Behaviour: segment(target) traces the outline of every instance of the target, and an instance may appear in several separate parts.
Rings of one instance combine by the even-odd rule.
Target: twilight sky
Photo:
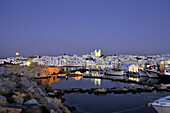
[[[20,52],[20,56],[39,55],[52,55],[54,56],[64,54],[76,54],[80,55],[90,53],[94,49],[101,49],[103,54],[137,54],[141,55],[148,54],[153,54],[170,53],[170,0],[0,0],[0,58],[4,57],[15,56],[15,52]]]

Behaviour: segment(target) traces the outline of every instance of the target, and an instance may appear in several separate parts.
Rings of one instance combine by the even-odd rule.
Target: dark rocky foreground
[[[4,75],[0,75],[0,113],[68,113],[72,112],[67,107],[62,104],[61,99],[54,97],[49,97],[47,92],[45,91],[50,90],[55,90],[49,86],[44,86],[40,84],[42,83],[38,81],[33,79],[28,76],[24,75],[6,75],[2,74]],[[58,96],[58,97],[63,98],[62,96]]]

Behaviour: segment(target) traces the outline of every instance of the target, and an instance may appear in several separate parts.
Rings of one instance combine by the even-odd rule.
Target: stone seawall
[[[11,65],[6,65],[5,68],[5,74],[7,75],[11,74],[18,75],[27,75],[31,77],[37,77],[35,78],[42,77],[48,77],[53,74],[58,73],[62,71],[62,68],[61,67],[57,67],[41,66],[27,66]]]
[[[41,83],[35,81],[28,76],[24,75],[6,75],[2,74],[1,76],[0,74],[0,113],[71,113],[67,107],[62,104],[62,100],[59,100],[61,99],[55,97],[53,98],[49,97],[47,92],[46,89],[54,89],[47,85],[47,86],[40,85]]]

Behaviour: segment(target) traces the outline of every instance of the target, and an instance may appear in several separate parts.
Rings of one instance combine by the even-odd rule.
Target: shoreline
[[[49,90],[55,89],[46,84],[46,86],[42,85],[39,81],[33,79],[26,75],[9,75],[1,74],[0,77],[0,112],[7,113],[33,113],[31,112],[40,113],[71,113],[71,111],[66,107],[68,106],[63,105],[62,100],[58,98],[54,97],[54,98],[48,96],[48,95],[46,92],[47,88]]]

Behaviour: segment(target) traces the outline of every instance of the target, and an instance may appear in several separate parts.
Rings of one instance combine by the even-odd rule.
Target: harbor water
[[[64,104],[68,106],[72,106],[76,107],[76,110],[72,112],[75,113],[138,113],[157,113],[157,112],[152,106],[148,107],[148,103],[152,102],[157,99],[165,96],[170,95],[170,93],[166,92],[167,91],[161,92],[154,91],[145,93],[147,92],[133,94],[133,93],[120,94],[116,94],[112,93],[104,95],[97,95],[86,93],[68,93],[64,94],[64,98],[65,98]],[[130,87],[128,88],[135,87],[142,87],[142,85],[131,83],[124,83],[122,82],[109,80],[92,78],[74,77],[69,77],[66,79],[62,78],[58,78],[58,80],[52,81],[50,83],[51,86],[57,89],[76,88],[83,88],[87,89],[96,88],[111,88],[115,87],[118,89],[122,87]],[[103,76],[110,77],[118,79],[131,79],[140,82],[146,82],[155,84],[159,84],[160,83],[159,79],[143,78],[135,78],[123,76],[109,76],[101,74],[97,72],[90,72],[92,73],[87,72],[92,76]]]

